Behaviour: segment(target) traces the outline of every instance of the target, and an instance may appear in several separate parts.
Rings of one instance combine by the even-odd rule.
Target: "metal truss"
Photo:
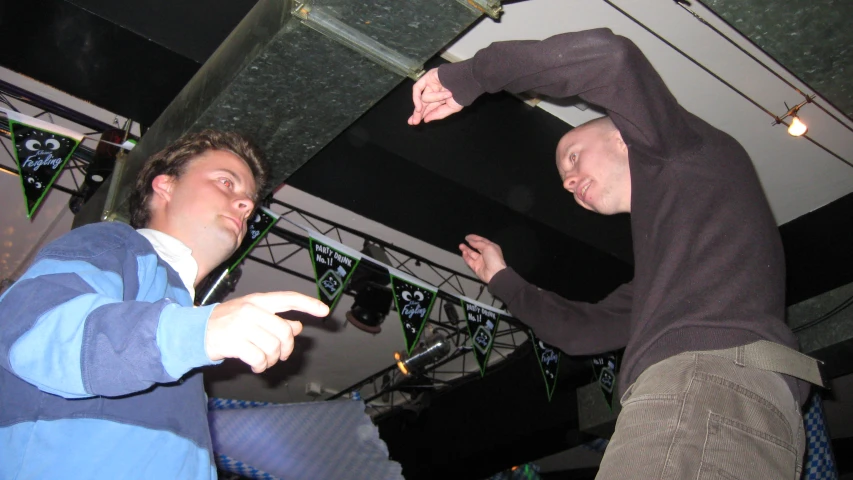
[[[430,315],[427,329],[444,333],[455,344],[455,350],[439,362],[426,368],[417,376],[405,376],[393,364],[325,399],[331,400],[345,396],[363,398],[373,416],[398,408],[415,408],[425,393],[446,389],[480,376],[481,372],[470,345],[469,333],[458,297],[462,296],[502,309],[502,304],[489,294],[485,284],[476,278],[443,266],[383,240],[323,218],[280,201],[273,199],[269,208],[283,218],[255,248],[247,258],[251,260],[311,282],[315,281],[308,251],[308,238],[304,231],[292,225],[288,221],[308,227],[356,250],[361,250],[368,243],[380,246],[387,256],[386,264],[439,288],[438,297]],[[512,317],[502,317],[495,335],[489,367],[507,358],[528,339],[527,328]],[[351,296],[357,293],[350,289],[344,293]],[[365,261],[359,267],[373,263]]]
[[[83,133],[86,137],[80,144],[51,188],[75,197],[82,197],[81,188],[85,179],[85,173],[94,156],[94,149],[98,141],[90,137],[99,137],[104,131],[121,127],[116,116],[115,124],[111,125],[59,104],[10,83],[0,80],[0,106],[11,110]],[[8,122],[0,119],[0,171],[8,174],[19,175],[19,171],[16,165]]]

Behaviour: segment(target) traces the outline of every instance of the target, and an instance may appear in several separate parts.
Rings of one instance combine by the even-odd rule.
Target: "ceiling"
[[[288,179],[276,198],[327,219],[386,240],[450,268],[465,271],[455,247],[466,233],[479,233],[501,242],[509,262],[533,282],[572,298],[594,302],[633,274],[628,216],[600,217],[580,209],[560,187],[552,160],[555,143],[567,129],[599,114],[572,101],[528,101],[504,94],[482,98],[453,119],[413,128],[408,126],[411,80],[404,81]],[[543,38],[560,32],[606,27],[632,39],[645,52],[680,102],[689,110],[740,140],[752,158],[783,234],[789,270],[788,302],[792,304],[853,280],[853,218],[853,168],[805,138],[792,138],[753,102],[779,116],[804,97],[673,2],[644,0],[598,1],[566,0],[530,0],[505,4],[501,21],[481,20],[429,64],[468,58],[492,41]],[[46,0],[38,7],[0,2],[0,26],[30,41],[26,49],[7,49],[0,54],[0,64],[114,113],[150,124],[255,2],[148,2],[144,5],[118,7],[105,0]],[[415,462],[396,446],[404,432],[418,431],[426,440],[442,438],[449,453],[435,462],[485,474],[496,457],[504,462],[532,460],[572,444],[566,433],[578,427],[571,388],[559,389],[552,403],[545,402],[535,364],[511,357],[493,374],[439,397],[416,419],[388,419],[382,428],[394,455]],[[402,347],[402,337],[390,316],[381,335],[371,336],[348,325],[342,317],[352,299],[344,298],[329,322],[307,323],[293,359],[258,377],[233,361],[206,375],[212,395],[282,402],[306,401],[305,384],[315,381],[332,393],[390,365],[390,353]],[[841,105],[848,79],[833,75],[830,100],[805,84],[700,3],[692,2],[690,8],[802,91],[819,95],[815,100],[848,126],[852,122],[830,104]],[[5,210],[2,225],[16,225],[4,238],[6,258],[25,258],[33,241],[50,228],[68,229],[63,200],[54,195],[33,223],[19,222],[19,211]],[[812,139],[853,163],[853,132],[813,104],[800,110]],[[284,288],[315,294],[313,284],[248,261],[235,294]],[[9,13],[26,14],[39,7],[46,26],[12,25]],[[494,442],[472,446],[467,432],[478,429]],[[585,371],[565,370],[560,382],[585,381]],[[18,185],[0,190],[4,205],[15,203]],[[564,273],[575,268],[591,272],[584,283]],[[509,409],[518,414],[494,426],[494,417]],[[660,39],[665,39],[714,74],[710,74]],[[476,414],[465,408],[466,403],[477,404]],[[311,274],[309,264],[293,267]],[[11,263],[2,276],[14,272]]]

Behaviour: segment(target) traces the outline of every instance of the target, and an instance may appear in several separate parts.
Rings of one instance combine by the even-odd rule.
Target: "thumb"
[[[273,292],[253,294],[246,297],[248,302],[272,314],[293,310],[300,311],[318,317],[323,317],[329,315],[329,307],[319,300],[297,292],[281,291],[277,292]]]

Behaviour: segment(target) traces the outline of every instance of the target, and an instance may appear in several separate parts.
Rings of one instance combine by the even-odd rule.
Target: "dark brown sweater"
[[[513,315],[532,327],[538,336],[570,355],[595,354],[626,347],[619,381],[621,394],[648,366],[682,352],[728,348],[764,339],[797,348],[796,339],[784,322],[785,265],[779,232],[753,166],[745,150],[736,140],[682,108],[640,50],[629,40],[604,29],[557,35],[542,41],[497,42],[477,53],[471,60],[440,66],[439,77],[461,105],[468,105],[482,93],[531,91],[553,97],[580,96],[583,100],[606,109],[628,146],[632,188],[631,219],[635,265],[634,278],[597,304],[573,302],[529,284],[509,267],[495,275],[488,288],[506,303]],[[808,391],[808,383],[785,377],[795,396],[802,404]]]

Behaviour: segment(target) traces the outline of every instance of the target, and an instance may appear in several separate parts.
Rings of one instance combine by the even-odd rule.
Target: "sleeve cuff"
[[[486,92],[474,77],[472,68],[473,64],[473,58],[462,62],[443,64],[439,67],[438,75],[442,85],[453,93],[453,99],[462,106],[469,106],[475,99]]]
[[[170,376],[176,379],[181,377],[190,370],[197,367],[222,363],[211,361],[206,352],[205,345],[205,338],[207,323],[213,309],[217,304],[208,305],[201,307],[183,307],[176,304],[170,304],[164,308],[161,314],[157,332],[157,344],[160,350],[163,367]]]
[[[511,267],[507,267],[494,275],[488,285],[489,292],[494,296],[498,297],[509,306],[517,295],[528,283],[521,277]]]

